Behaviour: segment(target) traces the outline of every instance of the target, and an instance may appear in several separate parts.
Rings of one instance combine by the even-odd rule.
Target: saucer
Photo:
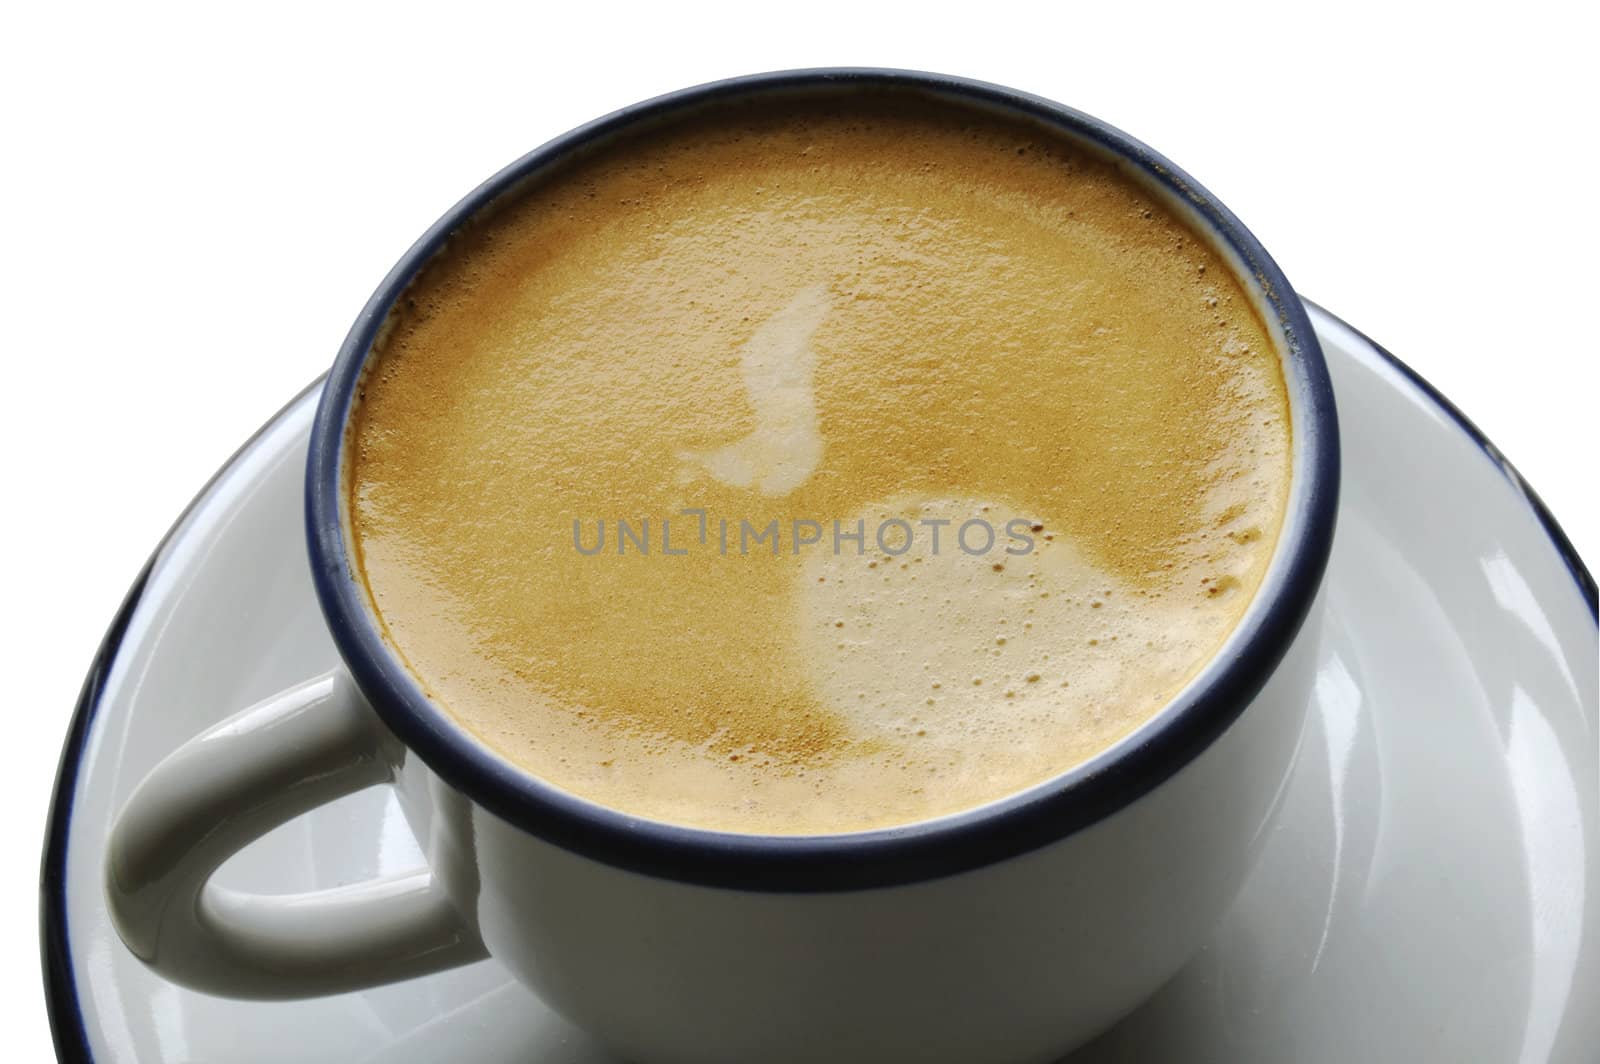
[[[1593,1060],[1600,1035],[1600,763],[1595,583],[1547,511],[1493,446],[1424,380],[1337,318],[1310,308],[1336,387],[1344,440],[1344,482],[1313,701],[1278,819],[1242,895],[1206,947],[1151,1001],[1069,1060],[1076,1064],[1118,1061]],[[141,777],[165,754],[226,715],[337,662],[311,587],[301,526],[305,446],[319,387],[313,384],[247,443],[189,507],[133,586],[91,668],[65,745],[47,837],[42,882],[44,970],[57,1051],[65,1062],[529,1062],[598,1064],[611,1059],[489,961],[373,990],[295,1002],[238,1002],[193,992],[156,977],[126,950],[110,924],[101,888],[101,857],[109,822]],[[383,789],[361,792],[287,824],[240,853],[217,873],[222,885],[265,892],[310,890],[415,868],[422,858],[393,796]]]

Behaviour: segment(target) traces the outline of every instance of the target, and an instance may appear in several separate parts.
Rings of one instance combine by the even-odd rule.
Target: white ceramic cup
[[[128,947],[166,977],[198,989],[239,997],[288,998],[333,993],[426,973],[491,955],[560,1012],[630,1059],[645,1061],[1015,1062],[1049,1060],[1108,1026],[1174,974],[1224,912],[1246,875],[1292,763],[1312,684],[1320,584],[1330,548],[1338,486],[1337,427],[1328,375],[1304,310],[1270,257],[1227,210],[1167,160],[1102,123],[1045,100],[962,79],[897,71],[829,70],[762,75],[694,88],[627,109],[574,131],[519,160],[463,200],[410,250],[367,305],[332,369],[313,429],[307,473],[307,540],[318,596],[345,665],[245,710],[183,746],[142,781],[116,824],[107,849],[106,882],[112,916]],[[1225,256],[1275,334],[1288,387],[1294,448],[1288,514],[1264,581],[1232,636],[1203,670],[1156,718],[1092,759],[1039,786],[969,811],[903,827],[829,836],[753,836],[666,825],[611,810],[560,791],[495,755],[432,703],[386,644],[351,568],[343,486],[345,427],[362,366],[391,306],[426,260],[470,217],[586,144],[735,99],[900,92],[1041,124],[1111,158],[1185,216]],[[288,897],[236,893],[208,882],[225,858],[273,827],[335,797],[379,783],[394,786],[428,863],[411,875]]]

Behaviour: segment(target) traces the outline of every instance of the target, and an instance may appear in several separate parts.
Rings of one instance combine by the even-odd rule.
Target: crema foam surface
[[[431,697],[484,743],[554,786],[641,817],[743,833],[835,833],[920,821],[1013,794],[1090,758],[1152,718],[1215,653],[1255,593],[1283,522],[1290,474],[1289,410],[1275,342],[1223,260],[1155,198],[1108,163],[1041,130],[959,110],[866,97],[842,104],[734,105],[586,153],[457,234],[400,301],[370,362],[351,426],[348,489],[356,561],[388,639]]]

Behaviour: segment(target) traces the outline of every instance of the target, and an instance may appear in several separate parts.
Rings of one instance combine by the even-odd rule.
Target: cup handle
[[[336,669],[268,698],[208,730],[167,757],[138,785],[111,832],[106,859],[106,889],[113,921],[130,949],[162,975],[192,988],[231,997],[281,999],[320,996],[395,981],[471,962],[486,955],[479,940],[427,870],[308,893],[263,896],[223,888],[209,882],[216,868],[246,844],[302,813],[349,793],[394,780],[391,762],[384,754],[381,726],[346,671]]]

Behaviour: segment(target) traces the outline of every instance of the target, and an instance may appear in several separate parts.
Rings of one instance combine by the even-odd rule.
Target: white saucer
[[[1492,446],[1423,380],[1336,318],[1312,308],[1336,386],[1344,439],[1344,485],[1315,700],[1279,825],[1235,909],[1205,951],[1146,1006],[1072,1061],[1592,1061],[1600,1050],[1600,729],[1594,583],[1549,515]],[[64,753],[45,854],[43,901],[45,971],[58,1052],[65,1061],[128,1062],[598,1062],[607,1058],[490,962],[381,989],[297,1003],[235,1002],[194,993],[156,978],[124,948],[109,924],[101,889],[101,853],[109,818],[155,761],[216,720],[336,661],[310,586],[302,530],[303,458],[316,388],[304,392],[239,452],[179,521],[129,595],[89,675]],[[420,855],[392,797],[369,790],[273,832],[220,871],[226,885],[257,890],[302,891],[414,867]]]

